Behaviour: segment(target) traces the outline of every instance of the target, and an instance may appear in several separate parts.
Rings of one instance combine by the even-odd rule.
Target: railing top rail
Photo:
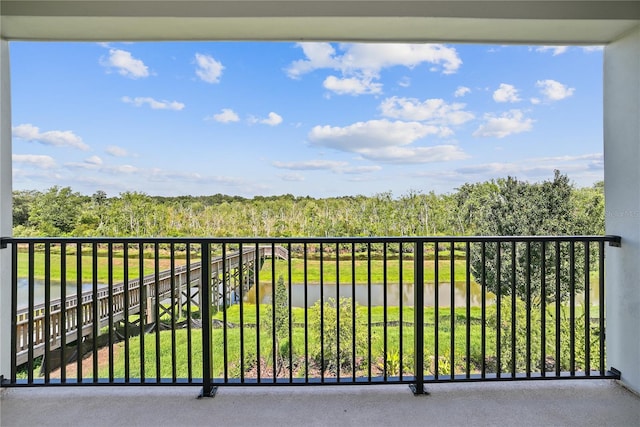
[[[575,241],[608,242],[614,245],[619,245],[622,237],[614,235],[559,235],[557,236],[391,236],[355,237],[4,237],[0,238],[0,242],[2,246],[13,243],[44,243],[56,244],[60,243],[83,244],[95,243],[100,244],[153,244],[157,243],[174,244],[260,244],[313,243],[348,243],[421,242],[429,243],[434,242],[444,243],[449,242],[529,242],[560,241],[566,242]]]

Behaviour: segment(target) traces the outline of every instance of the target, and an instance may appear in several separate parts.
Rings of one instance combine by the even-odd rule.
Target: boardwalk
[[[201,262],[196,262],[163,271],[157,275],[158,282],[155,273],[143,277],[134,279],[114,285],[111,290],[105,286],[99,288],[95,298],[92,290],[83,292],[78,300],[77,294],[68,296],[64,302],[60,299],[52,300],[48,305],[49,319],[46,319],[47,308],[45,303],[35,305],[31,312],[28,307],[18,310],[16,318],[16,365],[21,365],[29,360],[30,344],[29,336],[32,336],[32,359],[44,354],[47,341],[49,342],[49,351],[59,348],[63,341],[68,344],[92,335],[94,331],[94,314],[98,313],[97,330],[125,319],[125,315],[133,315],[153,305],[145,300],[161,302],[167,300],[177,302],[179,311],[188,297],[197,304],[201,270]],[[257,253],[254,247],[230,253],[224,257],[217,257],[211,260],[211,284],[213,288],[214,303],[222,303],[225,299],[229,301],[233,292],[238,293],[238,286],[242,285],[245,290],[253,285],[257,261],[259,269],[265,258],[274,258],[287,259],[288,255],[287,250],[279,246],[260,246]],[[147,320],[153,323],[153,310],[146,310]],[[97,300],[97,311],[94,307],[94,300]],[[226,297],[222,294],[226,289]],[[223,286],[223,280],[228,281]]]

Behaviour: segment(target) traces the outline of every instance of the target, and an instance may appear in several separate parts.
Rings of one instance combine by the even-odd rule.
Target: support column
[[[12,166],[11,117],[9,57],[9,45],[7,40],[0,40],[0,237],[12,237]],[[7,379],[11,378],[11,352],[16,350],[11,348],[11,255],[11,248],[0,249],[0,375]]]
[[[613,367],[621,371],[621,380],[635,391],[640,392],[640,322],[640,244],[640,24],[634,30],[605,48],[604,63],[604,148],[605,170],[606,234],[620,235],[622,239],[622,248],[608,248],[606,255],[606,335],[607,367]]]

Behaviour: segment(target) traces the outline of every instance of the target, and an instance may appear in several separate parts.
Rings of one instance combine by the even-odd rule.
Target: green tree
[[[489,236],[521,236],[574,235],[580,233],[572,204],[574,190],[567,176],[555,171],[553,180],[532,184],[510,177],[474,187],[469,185],[465,189],[466,200],[463,204],[463,210],[475,215],[473,219],[477,234]],[[514,290],[518,297],[534,306],[559,299],[566,300],[571,293],[571,266],[569,260],[570,245],[566,243],[556,245],[540,242],[534,242],[529,245],[519,243],[513,246],[509,243],[492,243],[472,245],[471,258],[472,271],[476,281],[498,296],[510,295]],[[579,292],[584,289],[584,245],[576,244],[574,248],[574,291]],[[560,293],[556,294],[555,281],[560,276]],[[476,212],[464,203],[478,208]],[[515,284],[513,280],[513,269],[515,269]],[[473,194],[477,187],[480,193]],[[545,291],[542,295],[543,279]]]
[[[289,303],[288,291],[283,276],[279,276],[274,293],[275,293],[275,298],[271,305],[267,307],[266,316],[264,323],[266,329],[270,331],[275,330],[275,342],[272,351],[274,351],[276,356],[276,365],[273,370],[279,375],[284,364],[285,356],[287,354],[290,344],[288,341],[290,324],[289,321]]]
[[[29,226],[29,214],[34,200],[39,193],[35,191],[13,191],[13,226]]]
[[[29,222],[38,229],[41,234],[49,236],[70,235],[75,228],[86,198],[78,193],[72,191],[70,187],[62,187],[54,186],[44,193],[38,193],[35,197],[29,211]]]
[[[605,232],[605,207],[603,181],[594,184],[594,186],[589,188],[580,188],[575,190],[572,195],[572,205],[574,209],[574,219],[577,228],[582,234],[603,235]]]
[[[310,352],[321,368],[325,371],[337,374],[339,370],[343,373],[345,368],[347,372],[352,372],[357,368],[354,364],[355,357],[353,353],[354,339],[356,351],[366,347],[365,323],[361,316],[354,319],[352,308],[352,300],[348,298],[340,298],[339,302],[332,298],[322,304],[319,300],[310,308],[309,323],[310,341],[313,345]],[[352,327],[354,320],[356,324],[356,335],[353,334]]]
[[[501,298],[500,322],[498,325],[497,304],[489,306],[487,310],[486,324],[489,330],[498,330],[501,339],[500,354],[500,366],[496,366],[497,372],[509,372],[514,365],[516,372],[525,372],[528,368],[534,371],[541,369],[540,356],[541,348],[540,311],[527,309],[523,301],[517,300],[514,308],[510,298]],[[515,324],[511,324],[512,316],[512,310],[515,310]],[[527,324],[532,326],[527,330]],[[512,349],[512,342],[516,343]]]

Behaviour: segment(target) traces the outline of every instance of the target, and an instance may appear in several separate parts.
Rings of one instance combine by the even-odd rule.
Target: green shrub
[[[338,305],[335,299],[330,299],[321,306],[320,301],[316,302],[309,310],[309,327],[311,348],[310,353],[312,358],[316,361],[323,371],[334,373],[347,371],[352,372],[358,367],[354,365],[354,360],[357,361],[353,353],[353,344],[355,339],[356,353],[365,353],[367,348],[366,323],[360,318],[356,318],[356,333],[354,338],[353,331],[353,325],[352,300],[348,298],[341,298]],[[338,326],[337,317],[338,311],[340,315],[340,321]]]

